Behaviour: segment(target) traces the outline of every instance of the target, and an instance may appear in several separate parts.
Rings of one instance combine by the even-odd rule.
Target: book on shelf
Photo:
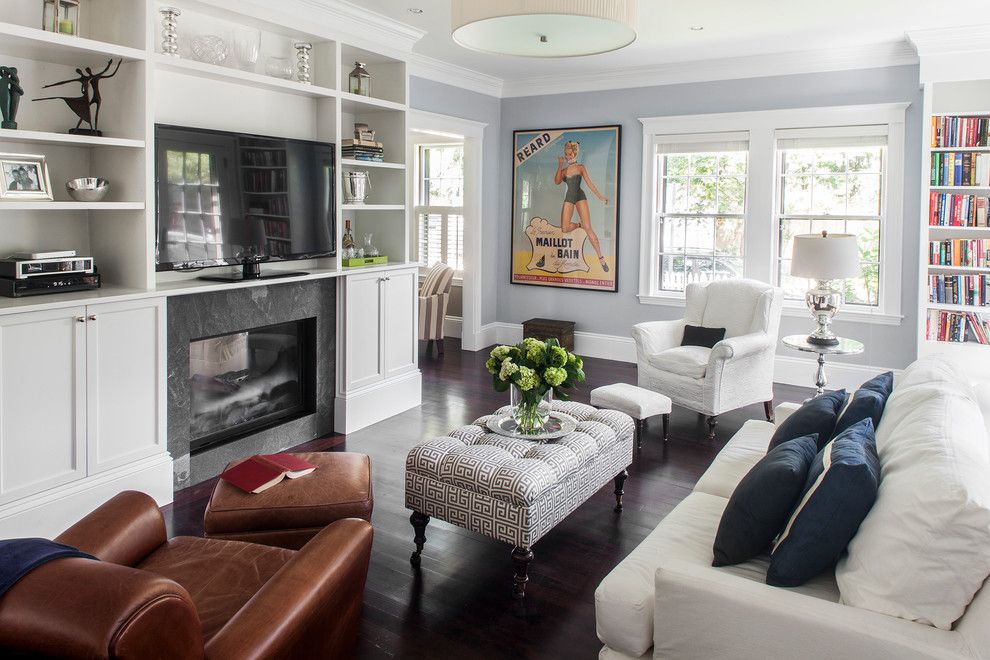
[[[986,345],[990,342],[990,325],[980,316],[973,312],[959,312],[936,310],[929,310],[926,326],[926,339],[942,342],[955,343],[973,342]]]
[[[987,147],[990,128],[990,118],[983,116],[966,116],[936,115],[931,118],[931,147],[935,148],[958,147]]]
[[[935,186],[978,186],[985,187],[990,186],[990,153],[958,152],[932,152],[931,157],[931,168],[930,185]]]
[[[990,204],[990,197],[970,194],[942,193],[931,191],[929,205],[929,226],[940,226],[987,227],[988,211]]]
[[[265,455],[255,455],[227,469],[220,475],[221,479],[247,492],[256,494],[271,488],[285,479],[296,479],[307,475],[315,470],[317,466],[294,455],[286,453]]]
[[[382,149],[384,145],[382,142],[372,140],[352,139],[341,139],[341,146],[345,148],[348,147],[368,147]]]
[[[987,267],[990,262],[990,239],[949,239],[929,242],[929,265],[938,266],[957,266],[975,268]]]
[[[380,154],[376,155],[372,154],[358,154],[346,155],[345,153],[344,157],[350,159],[359,161],[372,162],[377,162],[381,163],[385,162],[384,156]]]
[[[969,306],[987,306],[989,302],[987,292],[987,288],[990,283],[990,276],[979,274],[972,275],[929,275],[928,279],[929,295],[929,302],[940,304],[951,304]]]

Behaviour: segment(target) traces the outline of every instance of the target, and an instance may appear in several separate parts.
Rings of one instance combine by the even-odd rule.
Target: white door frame
[[[464,268],[462,286],[463,299],[461,341],[463,350],[476,351],[485,347],[480,335],[482,314],[480,286],[483,280],[482,269],[481,230],[482,210],[482,172],[484,132],[488,124],[456,117],[410,109],[407,114],[408,132],[418,131],[462,139],[464,143],[465,186],[464,193],[465,220],[464,225]],[[415,184],[413,180],[415,156],[410,139],[406,161],[409,180],[407,188],[407,207],[410,217],[413,213]],[[410,218],[409,227],[415,227],[414,218]]]

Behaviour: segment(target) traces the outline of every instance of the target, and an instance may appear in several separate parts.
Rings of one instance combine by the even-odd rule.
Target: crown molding
[[[918,64],[918,56],[907,40],[881,44],[833,49],[823,49],[673,63],[649,67],[640,67],[596,73],[584,73],[578,79],[571,74],[530,77],[506,81],[503,87],[503,97],[514,97],[608,90],[699,82],[883,67]]]
[[[504,82],[501,78],[463,67],[459,65],[416,53],[412,53],[408,59],[408,71],[410,75],[495,97],[502,97]]]
[[[986,37],[990,30],[990,25],[986,24],[909,31],[906,36],[915,47],[920,57],[978,51],[990,51],[990,43]]]

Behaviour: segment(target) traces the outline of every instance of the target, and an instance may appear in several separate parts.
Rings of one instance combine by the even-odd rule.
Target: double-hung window
[[[417,260],[425,269],[441,261],[455,269],[455,276],[460,276],[463,268],[464,180],[464,153],[462,144],[433,144],[417,146],[416,193],[416,204],[415,208]]]
[[[745,230],[748,145],[745,134],[716,136],[711,135],[679,136],[669,139],[657,137],[655,155],[658,178],[654,234],[657,238],[659,265],[655,284],[660,291],[683,291],[687,283],[704,282],[743,276],[743,239]]]
[[[882,235],[886,228],[884,196],[887,164],[887,126],[862,126],[853,130],[840,128],[777,131],[776,150],[778,173],[776,204],[778,223],[777,277],[788,299],[802,300],[812,282],[790,276],[790,255],[795,235],[825,232],[854,234],[857,238],[860,266],[858,276],[845,281],[845,299],[848,304],[876,307],[879,303],[882,262],[881,255]]]
[[[785,291],[784,314],[807,316],[803,299],[812,282],[790,276],[793,236],[821,232],[854,234],[859,248],[859,273],[843,282],[847,304],[842,318],[888,324],[900,324],[902,229],[903,222],[905,114],[907,103],[878,104],[643,118],[643,219],[641,227],[640,302],[652,304],[683,304],[686,285],[744,276],[780,286]]]

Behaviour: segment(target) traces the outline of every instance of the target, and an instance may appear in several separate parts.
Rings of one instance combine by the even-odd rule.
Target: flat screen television
[[[241,273],[204,278],[222,280],[285,276],[295,274],[274,270],[262,274],[261,263],[335,256],[334,144],[157,124],[155,134],[157,234],[156,271],[189,270],[220,266],[243,265]]]

